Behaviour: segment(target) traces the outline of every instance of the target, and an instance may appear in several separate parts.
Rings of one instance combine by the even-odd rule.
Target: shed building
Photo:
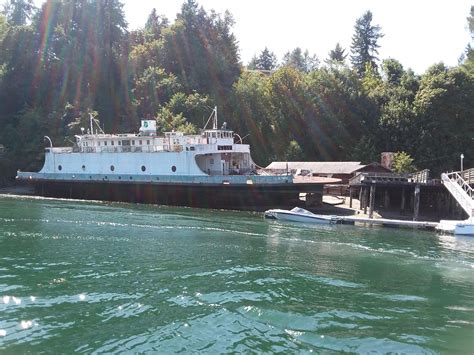
[[[345,161],[347,162],[273,162],[265,168],[267,169],[283,171],[287,170],[295,174],[308,175],[322,177],[336,178],[341,179],[341,184],[347,184],[350,178],[361,172],[386,173],[391,171],[390,169],[383,167],[380,163],[362,164],[359,162]]]

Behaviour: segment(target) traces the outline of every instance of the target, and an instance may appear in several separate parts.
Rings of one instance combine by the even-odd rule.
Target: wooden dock
[[[434,229],[438,226],[439,222],[418,221],[402,220],[379,218],[368,218],[353,216],[338,216],[337,218],[339,223],[344,224],[363,224],[378,225],[396,227],[412,228],[423,229]]]

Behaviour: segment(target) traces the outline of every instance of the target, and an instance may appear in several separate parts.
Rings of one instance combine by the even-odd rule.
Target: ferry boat
[[[167,132],[162,136],[157,136],[156,120],[142,120],[138,134],[105,134],[96,119],[91,116],[88,130],[81,128],[81,134],[75,136],[75,142],[72,147],[53,147],[52,140],[46,137],[50,146],[46,148],[44,165],[39,172],[17,172],[18,182],[34,185],[36,194],[45,196],[94,200],[102,200],[198,207],[264,211],[270,208],[286,207],[301,203],[299,197],[302,192],[315,196],[322,195],[323,184],[336,182],[337,179],[314,178],[300,179],[287,171],[277,173],[260,170],[251,158],[250,147],[224,124],[220,129],[217,124],[217,108],[215,108],[200,135],[186,135],[181,132]],[[212,128],[206,129],[211,120]]]

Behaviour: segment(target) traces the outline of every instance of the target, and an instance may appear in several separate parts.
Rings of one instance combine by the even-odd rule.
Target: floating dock
[[[339,223],[344,224],[364,224],[377,225],[397,227],[414,228],[421,229],[428,229],[433,230],[440,224],[436,222],[420,221],[399,220],[393,219],[378,218],[374,219],[354,216],[337,216]]]

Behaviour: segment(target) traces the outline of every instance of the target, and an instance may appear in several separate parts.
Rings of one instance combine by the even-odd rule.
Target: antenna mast
[[[216,130],[217,128],[217,106],[215,106],[210,115],[203,129],[207,129],[206,128],[212,118],[213,125],[213,129]]]
[[[90,126],[91,134],[94,134],[93,127],[94,123],[98,129],[96,129],[96,135],[99,132],[103,134],[105,134],[101,127],[100,128],[99,121],[93,117],[92,113],[90,113]]]
[[[213,114],[214,112],[213,128],[215,130],[217,130],[217,106],[214,107],[214,111]]]

